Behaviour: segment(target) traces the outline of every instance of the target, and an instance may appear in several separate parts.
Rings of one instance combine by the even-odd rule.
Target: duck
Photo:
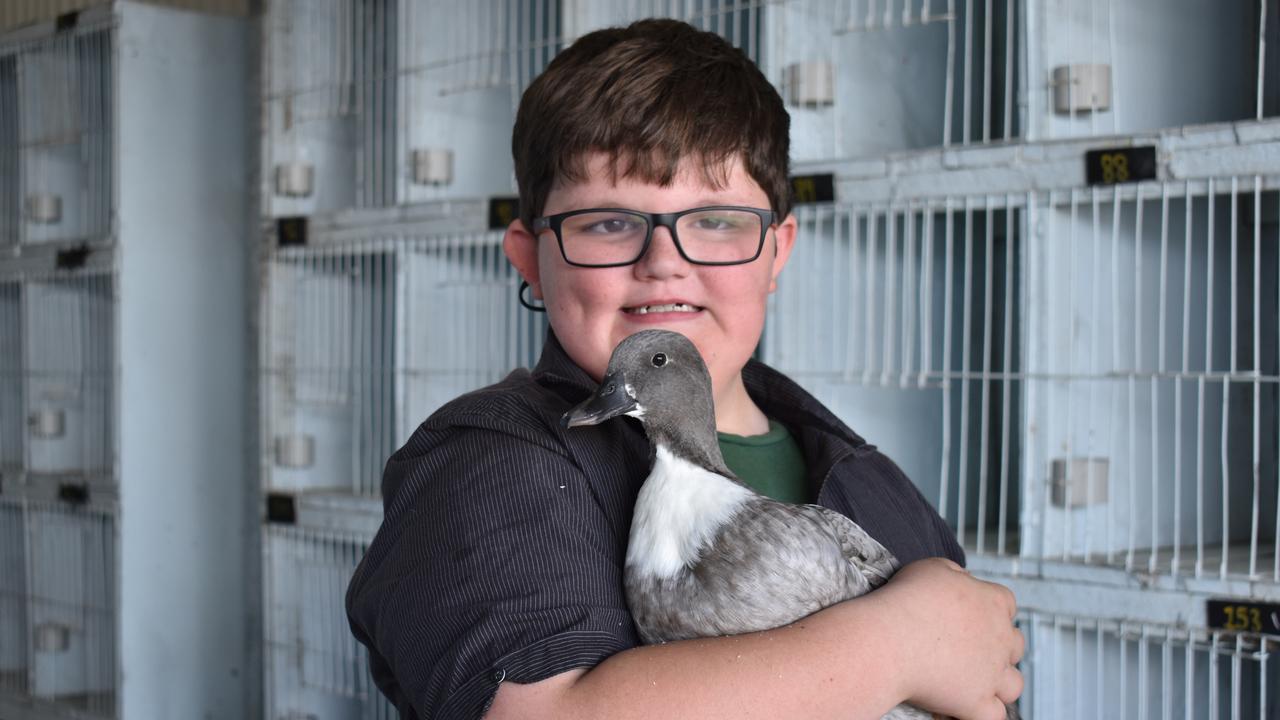
[[[565,428],[591,426],[622,416],[638,419],[652,447],[652,467],[639,491],[633,513],[623,572],[625,596],[640,638],[647,644],[760,631],[788,625],[830,605],[868,593],[888,581],[900,565],[891,552],[848,517],[820,505],[783,503],[753,491],[726,466],[718,444],[711,378],[697,347],[681,333],[651,328],[628,336],[615,347],[596,392],[561,418]],[[934,715],[904,703],[885,715],[886,720],[921,720]]]

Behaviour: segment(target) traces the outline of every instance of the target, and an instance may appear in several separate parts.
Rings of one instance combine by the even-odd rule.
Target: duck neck
[[[652,443],[656,446],[663,446],[676,456],[711,472],[736,480],[736,476],[726,465],[719,446],[718,438],[713,424],[699,432],[683,434],[670,433],[660,428],[648,428],[648,434]]]

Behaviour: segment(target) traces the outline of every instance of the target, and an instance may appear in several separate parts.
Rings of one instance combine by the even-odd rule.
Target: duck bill
[[[625,389],[626,383],[624,375],[619,372],[606,374],[595,394],[563,415],[561,421],[562,425],[567,428],[588,425],[597,425],[607,420],[632,411],[638,407],[634,399],[629,396]]]

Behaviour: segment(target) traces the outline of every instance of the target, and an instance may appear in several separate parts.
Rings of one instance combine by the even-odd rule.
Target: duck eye
[[[606,396],[610,395],[614,393],[616,389],[616,384],[610,383],[603,391],[601,394],[602,396]]]
[[[665,365],[667,361],[667,356],[663,353],[657,353],[651,358],[651,362],[654,367],[661,367]]]

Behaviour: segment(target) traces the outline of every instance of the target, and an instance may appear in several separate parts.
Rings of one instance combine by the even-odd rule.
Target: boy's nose
[[[652,238],[646,251],[634,266],[637,277],[648,278],[682,277],[689,272],[691,265],[680,253],[668,228],[660,226],[654,229]]]

